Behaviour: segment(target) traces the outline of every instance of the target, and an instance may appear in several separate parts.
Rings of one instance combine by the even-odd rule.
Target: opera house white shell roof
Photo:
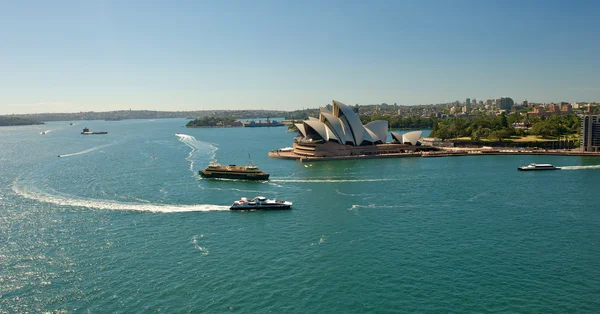
[[[418,140],[420,137],[422,133],[422,131],[411,131],[413,132],[408,132],[403,134],[392,132],[391,133],[392,138],[397,141],[404,144],[417,145]]]
[[[357,113],[349,106],[334,100],[332,102],[333,108],[332,112],[323,109],[318,119],[314,118],[310,118],[296,125],[303,137],[314,140],[333,141],[341,144],[357,146],[366,145],[372,145],[386,142],[388,127],[388,121],[384,120],[373,121],[365,125],[363,125]]]

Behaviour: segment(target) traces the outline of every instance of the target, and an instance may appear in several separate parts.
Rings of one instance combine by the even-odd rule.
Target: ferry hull
[[[268,180],[270,174],[247,174],[225,173],[214,173],[203,170],[199,173],[202,178],[218,179],[220,178],[225,179],[246,180],[250,180],[261,181]]]
[[[286,205],[270,206],[266,206],[262,205],[264,206],[234,206],[230,207],[230,210],[287,210],[291,208],[291,205]]]
[[[549,168],[530,168],[518,167],[517,169],[520,171],[536,171],[553,170],[560,170],[560,168],[559,167]]]

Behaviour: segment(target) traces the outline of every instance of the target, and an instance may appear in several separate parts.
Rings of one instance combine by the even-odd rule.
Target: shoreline
[[[541,151],[523,150],[491,149],[472,148],[463,150],[445,150],[433,152],[423,152],[403,153],[393,154],[371,155],[340,156],[332,157],[313,157],[298,155],[289,151],[280,151],[276,150],[268,152],[268,156],[272,158],[292,160],[297,160],[301,162],[308,161],[325,161],[344,160],[367,159],[394,158],[420,157],[427,158],[473,156],[496,155],[536,155],[559,156],[580,156],[600,157],[600,153],[592,152],[565,151],[551,150]]]

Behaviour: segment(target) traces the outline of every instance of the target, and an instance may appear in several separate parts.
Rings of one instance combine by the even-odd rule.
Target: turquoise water
[[[527,156],[485,156],[434,158],[415,158],[305,163],[267,158],[267,151],[290,145],[295,134],[279,128],[184,129],[185,119],[165,120],[87,121],[71,126],[63,121],[34,126],[0,128],[0,309],[1,313],[46,312],[129,313],[133,312],[194,313],[207,312],[268,313],[505,312],[597,312],[600,307],[600,202],[600,159],[587,157]],[[267,182],[206,181],[196,175],[214,158],[225,164],[248,164],[248,156],[273,179]],[[293,210],[276,212],[230,212],[227,207],[238,197],[260,195],[294,201]],[[566,166],[566,170],[542,172],[517,172],[516,167],[533,162]],[[78,134],[85,125],[93,131],[109,131],[108,135],[85,136]]]

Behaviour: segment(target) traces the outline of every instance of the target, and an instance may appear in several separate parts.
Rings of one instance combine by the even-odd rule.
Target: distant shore
[[[44,123],[40,121],[32,119],[25,118],[15,117],[0,116],[0,126],[14,126],[35,125],[43,125]]]

